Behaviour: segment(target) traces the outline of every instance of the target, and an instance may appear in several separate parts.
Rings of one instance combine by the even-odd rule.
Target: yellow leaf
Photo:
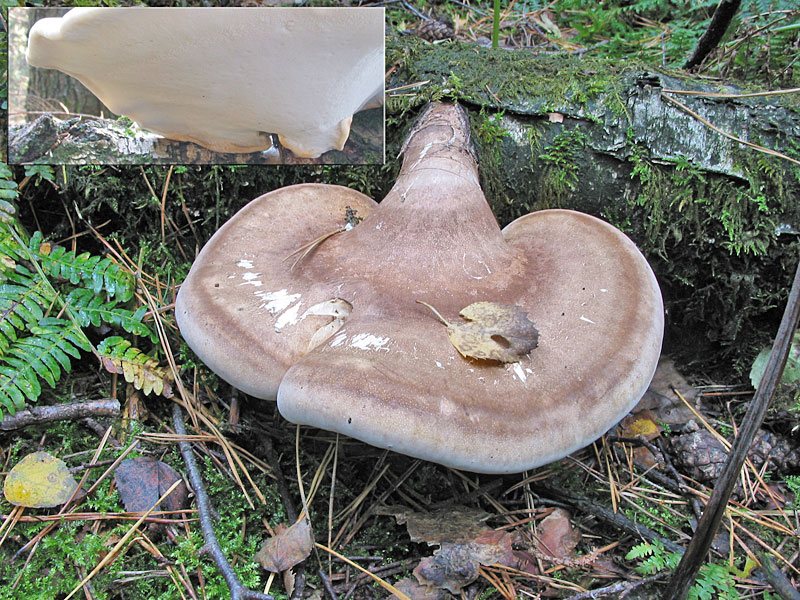
[[[77,483],[70,473],[66,464],[61,460],[45,452],[39,451],[28,455],[21,460],[7,475],[4,486],[4,495],[9,502],[15,505],[34,508],[53,507],[65,503],[71,496],[77,487]]]
[[[641,436],[648,440],[652,440],[656,438],[660,435],[662,428],[656,423],[654,415],[649,410],[644,410],[622,420],[622,436],[634,438]]]
[[[538,345],[538,332],[533,322],[528,319],[527,313],[517,306],[500,304],[493,302],[479,302],[471,304],[463,309],[459,314],[468,322],[458,323],[450,323],[431,305],[418,300],[422,304],[431,309],[447,327],[447,334],[454,347],[465,357],[499,361],[509,363],[518,361]]]

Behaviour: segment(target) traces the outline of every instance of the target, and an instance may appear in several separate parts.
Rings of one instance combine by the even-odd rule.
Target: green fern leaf
[[[3,374],[0,374],[0,404],[5,406],[6,410],[12,414],[19,410],[25,409],[25,396],[19,388],[15,385],[5,385],[5,380],[10,378]]]
[[[6,357],[5,362],[13,368],[9,369],[2,368],[2,372],[8,379],[7,383],[9,388],[13,386],[19,388],[28,400],[35,401],[41,394],[41,386],[33,369],[25,362],[13,357]],[[0,393],[4,391],[6,385],[0,384]]]
[[[76,316],[83,327],[91,325],[98,327],[103,323],[114,326],[120,327],[126,331],[135,335],[148,338],[155,343],[159,340],[157,336],[142,320],[148,309],[143,306],[134,312],[127,309],[118,307],[116,301],[106,302],[99,296],[95,295],[93,291],[85,288],[78,288],[69,293],[66,300],[68,305],[73,308]]]
[[[95,351],[83,328],[108,325],[157,343],[159,337],[142,321],[148,309],[142,305],[134,310],[126,304],[133,298],[136,281],[134,275],[108,257],[95,256],[87,252],[78,253],[46,242],[39,231],[28,236],[14,219],[13,206],[4,200],[17,198],[17,187],[7,166],[0,162],[0,419],[4,410],[13,413],[39,398],[42,392],[42,381],[55,387],[83,352]],[[170,394],[172,381],[168,371],[159,367],[156,361],[128,344],[116,344],[115,351],[122,353],[112,359],[103,356],[103,364],[109,363],[136,386],[146,392]],[[47,169],[29,173],[48,180],[53,173]]]
[[[75,285],[84,285],[96,293],[103,291],[112,297],[125,302],[133,297],[135,286],[135,279],[131,273],[112,261],[109,257],[102,258],[90,255],[87,251],[78,255],[73,251],[67,251],[64,247],[58,246],[54,247],[44,241],[40,233],[36,232],[31,238],[29,244],[29,250],[34,257],[39,260],[44,271],[51,276],[67,281]]]

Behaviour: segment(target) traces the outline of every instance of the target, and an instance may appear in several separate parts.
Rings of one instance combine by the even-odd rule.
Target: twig
[[[0,430],[9,431],[59,420],[70,420],[91,417],[118,417],[120,413],[119,400],[108,398],[102,400],[82,402],[62,405],[33,407],[29,409],[20,411],[12,416],[8,416],[0,420]]]
[[[663,572],[640,580],[632,581],[624,581],[601,588],[585,591],[569,597],[565,600],[585,600],[594,599],[606,595],[615,594],[617,598],[624,598],[625,595],[636,588],[658,580],[664,578],[668,572]]]
[[[287,481],[283,473],[276,453],[273,445],[271,436],[268,431],[262,438],[263,447],[268,461],[272,467],[274,475],[286,514],[288,520],[292,523],[296,522],[298,518],[298,513],[292,499]],[[295,583],[292,598],[297,598],[301,596],[304,588],[305,580],[304,563],[299,563],[295,569]]]
[[[325,589],[328,594],[332,600],[338,600],[338,596],[332,586],[330,580],[326,574],[323,569],[319,569],[318,573],[323,583]]]
[[[791,347],[792,339],[800,317],[800,263],[798,263],[793,284],[779,329],[760,384],[749,406],[722,472],[718,479],[702,517],[688,547],[667,587],[663,600],[682,600],[687,594],[710,547],[725,511],[726,506],[746,458],[748,450],[761,423],[777,388]]]
[[[800,600],[800,594],[785,575],[767,554],[759,553],[757,557],[761,565],[761,570],[764,576],[776,593],[784,600]]]
[[[555,498],[583,511],[591,514],[603,521],[631,535],[651,541],[659,541],[667,551],[681,554],[685,551],[681,546],[659,535],[651,529],[639,524],[619,513],[615,513],[608,508],[587,498],[578,497],[547,485],[537,484],[536,489],[542,491],[546,497]]]
[[[190,482],[194,491],[197,504],[197,509],[205,545],[205,549],[213,558],[225,580],[231,592],[231,600],[243,600],[247,599],[260,600],[273,600],[272,596],[251,590],[243,586],[226,557],[217,539],[212,522],[210,502],[194,457],[190,443],[185,441],[179,441],[178,444],[188,472]],[[176,402],[173,406],[173,427],[178,435],[185,436],[186,430],[180,405]]]
[[[701,64],[711,51],[718,45],[728,28],[733,18],[739,7],[741,0],[720,0],[706,32],[702,35],[693,54],[682,67],[685,69],[690,70]]]

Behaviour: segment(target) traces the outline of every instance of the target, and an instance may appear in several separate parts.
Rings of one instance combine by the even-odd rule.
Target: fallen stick
[[[20,429],[33,425],[37,425],[54,421],[80,419],[90,417],[118,417],[120,413],[120,404],[118,400],[110,398],[100,400],[49,406],[41,406],[19,411],[12,416],[8,416],[0,420],[0,431],[10,431]]]
[[[197,510],[205,543],[204,550],[208,552],[216,563],[231,592],[231,600],[273,600],[272,596],[248,589],[242,584],[225,555],[216,536],[211,517],[211,505],[192,451],[191,444],[186,441],[178,441],[179,449],[186,465],[190,482],[194,492],[197,503]],[[181,436],[187,436],[180,405],[176,402],[173,406],[173,426],[177,434]]]

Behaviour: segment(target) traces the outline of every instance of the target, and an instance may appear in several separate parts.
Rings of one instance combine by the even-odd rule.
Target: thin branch
[[[693,54],[683,66],[684,69],[690,70],[702,63],[711,51],[718,46],[740,6],[741,0],[721,0],[716,9],[707,30],[701,37]]]
[[[800,600],[800,592],[793,586],[791,582],[775,563],[769,555],[759,553],[757,558],[761,564],[761,569],[765,578],[778,595],[784,600]]]
[[[6,417],[0,420],[0,430],[9,431],[59,420],[72,420],[90,417],[118,417],[120,413],[119,400],[108,398],[107,399],[60,405],[32,407],[26,410],[18,411],[15,415]]]
[[[231,600],[273,600],[273,596],[250,590],[243,586],[231,565],[228,561],[217,539],[212,522],[211,511],[211,505],[200,474],[190,443],[186,441],[179,441],[178,445],[188,471],[189,479],[193,489],[197,503],[197,510],[205,543],[205,548],[212,557],[223,576],[231,592]],[[186,430],[180,405],[176,402],[173,406],[173,427],[178,435],[185,436]]]
[[[624,581],[597,589],[588,590],[569,597],[565,600],[588,600],[598,598],[602,596],[613,594],[615,598],[622,598],[628,593],[636,588],[656,581],[665,577],[667,573],[663,572],[640,580],[630,581]]]

